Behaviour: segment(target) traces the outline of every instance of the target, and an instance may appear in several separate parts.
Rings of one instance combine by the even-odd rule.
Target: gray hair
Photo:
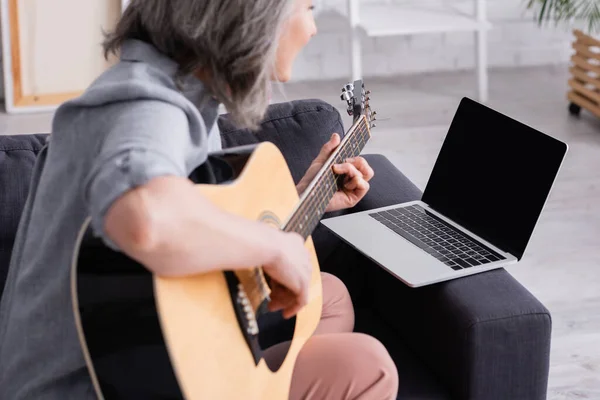
[[[111,53],[116,54],[126,39],[138,39],[149,43],[178,63],[181,77],[202,68],[206,69],[209,77],[208,88],[212,93],[227,109],[237,126],[255,129],[263,118],[269,103],[269,93],[275,65],[277,41],[283,21],[290,15],[293,0],[131,0],[114,31],[106,35],[103,45],[106,58]]]

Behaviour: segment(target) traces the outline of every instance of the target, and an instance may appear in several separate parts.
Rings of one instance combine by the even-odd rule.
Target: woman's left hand
[[[370,187],[369,182],[374,175],[374,171],[363,157],[358,156],[353,158],[347,159],[343,164],[337,164],[333,166],[333,173],[340,175],[345,175],[343,184],[340,189],[334,194],[325,211],[327,212],[336,211],[353,207],[365,196]],[[332,153],[340,143],[340,136],[335,132],[331,138],[322,148],[319,154],[311,164],[304,176],[297,186],[298,192],[301,193],[305,190]]]

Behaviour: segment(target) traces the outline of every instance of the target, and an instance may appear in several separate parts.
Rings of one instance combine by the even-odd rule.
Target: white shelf
[[[481,102],[486,102],[488,97],[487,47],[487,31],[492,27],[487,19],[486,0],[473,0],[473,12],[469,13],[443,6],[439,3],[435,6],[418,2],[410,4],[399,4],[389,0],[383,0],[385,3],[365,3],[361,4],[361,0],[346,0],[350,27],[352,80],[362,78],[362,58],[361,31],[372,37],[454,32],[473,32],[475,36],[473,49],[475,53],[476,67],[476,76],[478,88],[478,97]]]
[[[360,18],[357,25],[364,30],[368,36],[387,36],[451,32],[486,30],[491,28],[491,24],[487,21],[479,22],[474,17],[462,14],[457,10],[429,9],[425,7],[388,4],[365,5],[360,8]]]

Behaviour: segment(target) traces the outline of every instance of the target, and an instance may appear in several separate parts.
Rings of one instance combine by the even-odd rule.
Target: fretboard
[[[362,151],[370,136],[366,118],[362,116],[351,128],[344,137],[341,143],[336,150],[305,191],[301,197],[299,205],[285,226],[283,231],[290,232],[296,232],[302,235],[306,239],[312,232],[319,222],[324,213],[331,199],[338,189],[338,181],[341,177],[333,173],[333,165],[345,162],[346,159],[358,156]]]

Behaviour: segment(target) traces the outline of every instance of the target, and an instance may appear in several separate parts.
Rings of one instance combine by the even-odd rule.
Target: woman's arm
[[[152,272],[161,276],[182,276],[221,270],[231,270],[261,266],[277,285],[272,286],[270,307],[271,311],[282,310],[285,318],[294,316],[309,300],[309,287],[312,265],[302,237],[295,233],[285,233],[260,222],[245,219],[222,211],[201,195],[192,182],[180,177],[168,176],[155,178],[144,185],[127,192],[113,203],[106,215],[105,234],[128,255],[142,263]]]
[[[261,266],[277,285],[273,288],[270,306],[284,311],[284,316],[292,316],[307,302],[312,265],[302,237],[295,233],[286,233],[257,221],[252,221],[223,211],[202,195],[188,178],[189,168],[204,162],[208,147],[208,134],[203,123],[194,120],[196,113],[186,114],[185,109],[172,104],[154,100],[138,100],[127,103],[111,104],[88,112],[100,112],[89,134],[103,135],[102,146],[93,155],[94,159],[82,186],[82,194],[86,203],[94,232],[109,245],[135,259],[155,274],[165,276],[180,276],[220,270],[230,270]],[[81,130],[90,130],[89,124]]]
[[[220,270],[232,270],[266,264],[273,264],[279,255],[282,232],[256,221],[249,220],[224,212],[200,194],[192,182],[184,178],[172,176],[154,178],[146,184],[131,190],[115,201],[107,213],[105,221],[105,233],[119,248],[143,264],[154,273],[165,276],[178,276]]]

